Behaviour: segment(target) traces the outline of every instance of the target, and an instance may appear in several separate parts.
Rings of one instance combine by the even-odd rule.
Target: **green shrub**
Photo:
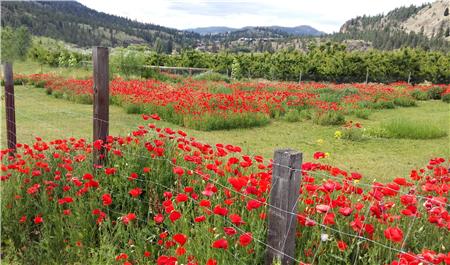
[[[53,97],[58,98],[58,99],[63,98],[63,93],[64,92],[60,91],[53,90],[52,93]]]
[[[124,100],[122,96],[116,95],[110,95],[109,100],[109,101],[111,105],[122,106],[124,104]]]
[[[291,109],[285,114],[284,119],[288,122],[297,122],[301,120],[301,118],[300,111],[296,109]]]
[[[85,104],[89,104],[87,105],[93,104],[93,96],[89,94],[81,94],[77,95],[73,95],[72,97],[72,101],[76,102],[74,103]]]
[[[398,119],[393,119],[395,120],[390,120],[381,124],[379,128],[368,132],[378,137],[387,138],[410,139],[431,139],[443,137],[447,135],[445,131],[437,126],[432,124],[428,124],[425,122],[420,122],[412,120]]]
[[[366,101],[359,101],[357,104],[360,109],[373,109],[374,102]]]
[[[369,117],[371,113],[372,112],[368,109],[364,109],[366,108],[362,109],[357,109],[353,110],[353,113],[357,118],[366,119],[366,120],[370,118]]]
[[[395,107],[394,101],[379,101],[374,103],[373,103],[371,107],[374,109],[394,109]]]
[[[27,83],[27,79],[23,78],[17,78],[15,79],[14,80],[14,85],[23,85]]]
[[[360,141],[364,140],[363,129],[359,128],[351,127],[353,128],[347,128],[342,131],[341,139],[352,141]]]
[[[117,48],[110,56],[110,70],[114,73],[118,73],[128,78],[133,75],[137,76],[141,76],[143,71],[143,67],[142,67],[145,63],[145,57],[139,52],[134,50],[121,48]]]
[[[429,98],[437,100],[437,99],[441,99],[441,96],[444,91],[444,89],[440,87],[431,87],[427,92]]]
[[[312,115],[312,119],[313,123],[320,125],[341,125],[345,123],[345,118],[343,114],[339,112],[333,111],[329,111],[325,112],[316,112]]]
[[[40,81],[36,81],[38,82],[34,83],[35,87],[40,88],[44,88],[46,83],[46,81],[42,80]]]
[[[416,102],[413,98],[405,97],[394,98],[394,104],[398,106],[404,107],[408,107],[417,106],[417,104]]]
[[[49,95],[51,95],[53,91],[51,87],[48,87],[44,90],[46,90],[46,94]]]
[[[193,116],[191,115],[185,116],[184,123],[186,127],[204,131],[221,130],[225,130],[239,128],[247,128],[261,126],[268,124],[270,122],[270,118],[266,115],[259,113],[206,113],[201,116]]]
[[[139,104],[129,103],[128,102],[125,106],[125,110],[127,114],[140,114],[144,113],[144,106]]]
[[[422,101],[430,99],[429,98],[428,93],[417,89],[413,91],[412,90],[411,95],[412,97],[417,100],[422,100]]]
[[[302,109],[304,110],[300,110],[300,114],[299,114],[301,119],[304,120],[311,120],[312,118],[312,111],[309,109]]]
[[[446,94],[441,96],[443,97],[441,98],[443,102],[450,103],[450,93]]]
[[[379,127],[370,127],[365,130],[364,135],[369,137],[376,138],[390,138],[388,132],[385,128]]]

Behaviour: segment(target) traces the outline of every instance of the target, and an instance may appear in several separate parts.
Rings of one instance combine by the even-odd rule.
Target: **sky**
[[[142,22],[146,22],[179,29],[214,26],[224,26],[238,28],[246,26],[269,26],[273,25],[286,26],[310,25],[319,30],[329,33],[336,32],[344,22],[354,17],[362,15],[375,15],[388,12],[396,7],[413,5],[419,5],[429,1],[417,0],[77,0],[81,3],[95,10],[128,18]]]

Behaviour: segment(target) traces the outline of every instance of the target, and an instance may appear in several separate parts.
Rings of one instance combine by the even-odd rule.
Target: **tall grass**
[[[324,126],[331,125],[341,125],[345,123],[345,117],[341,112],[333,111],[328,111],[324,112],[318,111],[314,113],[313,112],[312,119],[313,123],[320,125],[326,125]]]
[[[443,137],[447,135],[447,133],[437,125],[415,121],[416,120],[395,119],[382,123],[381,126],[376,131],[378,132],[378,136],[384,138],[414,139],[433,139]]]

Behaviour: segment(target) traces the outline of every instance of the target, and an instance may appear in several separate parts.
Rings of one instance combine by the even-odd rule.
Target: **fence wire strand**
[[[401,245],[401,249],[397,249],[390,246],[362,236],[361,235],[371,210],[369,206],[365,215],[364,222],[358,234],[351,234],[329,226],[324,224],[326,216],[330,209],[325,213],[321,223],[307,216],[305,219],[316,224],[322,229],[351,237],[355,240],[360,241],[366,241],[398,253],[405,254],[404,248],[413,226],[417,218],[417,212],[410,222],[405,236]],[[352,181],[342,177],[335,176],[318,171],[307,171],[307,174],[318,175],[331,179],[350,182],[355,186],[360,186],[370,191],[374,188],[373,184],[368,184]],[[18,114],[23,117],[39,122],[42,127],[50,128],[58,131],[61,133],[68,133],[48,122],[33,118],[26,114],[21,112],[16,109],[6,107],[6,109],[13,110]],[[129,152],[129,155],[140,156],[149,159],[160,160],[168,162],[172,166],[179,167],[192,172],[200,177],[204,180],[205,175],[183,166],[181,166],[166,158],[159,158],[148,156],[143,156],[139,154]],[[264,201],[262,204],[269,208],[275,209],[286,214],[298,216],[298,212],[294,211],[297,207],[300,200],[298,197],[292,209],[287,211]],[[225,185],[209,177],[207,181],[215,184],[245,198],[254,199],[254,198],[242,192],[234,190],[232,187]],[[292,257],[265,243],[262,239],[254,238],[255,241],[264,246],[273,250],[295,262],[301,262],[297,258]],[[419,198],[419,202],[423,200],[431,201],[435,203],[450,207],[450,204],[416,194],[412,194]],[[149,182],[172,191],[177,194],[181,193],[160,183],[147,179],[142,179],[138,178],[134,180]],[[383,187],[376,187],[389,190],[398,193],[406,195],[412,195],[411,193],[405,192],[391,188],[382,183]],[[293,171],[302,174],[304,171],[276,163],[270,162],[269,166],[275,166],[286,167]],[[223,219],[241,233],[246,232],[237,226],[225,217]],[[313,264],[319,252],[322,240],[320,241],[313,258]],[[83,115],[75,112],[67,112],[83,119]],[[161,134],[149,129],[147,132],[151,132],[158,138]],[[290,222],[286,233],[289,232],[293,218],[289,218]],[[48,107],[36,100],[33,101],[42,107]],[[426,260],[417,257],[421,262],[432,264]],[[109,121],[97,118],[92,118],[98,120],[109,124]],[[239,259],[229,251],[227,252],[239,262]],[[287,233],[283,243],[283,250],[286,243],[287,237]],[[125,214],[111,210],[110,211],[123,216]],[[187,197],[197,203],[199,202],[189,196]],[[353,264],[356,264],[358,256],[357,256]],[[416,186],[410,190],[417,190]],[[138,218],[145,223],[146,220]],[[253,153],[252,158],[257,157]],[[138,200],[144,203],[149,203],[144,201]],[[93,120],[89,116],[88,120]],[[59,113],[57,112],[48,112],[51,113]],[[332,205],[330,201],[329,206]],[[357,251],[359,252],[359,245]]]

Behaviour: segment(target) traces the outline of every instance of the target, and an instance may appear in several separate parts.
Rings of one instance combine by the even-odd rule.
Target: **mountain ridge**
[[[223,26],[218,26],[202,27],[185,29],[184,31],[192,32],[197,33],[201,35],[214,35],[223,34],[250,29],[259,28],[264,28],[278,30],[289,34],[295,36],[321,36],[326,34],[326,33],[316,29],[314,27],[307,25],[303,25],[291,27],[281,26],[273,25],[275,26],[247,26],[239,28],[235,28]]]
[[[450,26],[450,17],[444,8],[449,5],[450,0],[439,0],[430,4],[396,8],[385,15],[369,16],[360,16],[349,20],[342,25],[340,32],[326,35],[310,26],[284,27],[280,26],[258,27],[245,27],[237,29],[228,27],[207,27],[196,29],[204,31],[198,33],[166,27],[155,24],[139,22],[128,18],[108,14],[91,9],[75,1],[1,1],[1,8],[2,12],[1,21],[2,27],[9,26],[16,28],[22,26],[27,27],[33,35],[48,37],[77,45],[81,47],[102,46],[115,47],[136,44],[145,45],[159,53],[169,53],[178,52],[184,49],[194,49],[210,52],[226,51],[235,52],[273,52],[279,50],[290,50],[307,51],[310,44],[317,44],[333,41],[340,43],[352,43],[347,47],[351,50],[367,50],[373,48],[384,50],[390,50],[405,47],[421,48],[425,50],[450,50]],[[435,13],[438,18],[438,22],[432,20]],[[439,30],[435,29],[438,24]]]

